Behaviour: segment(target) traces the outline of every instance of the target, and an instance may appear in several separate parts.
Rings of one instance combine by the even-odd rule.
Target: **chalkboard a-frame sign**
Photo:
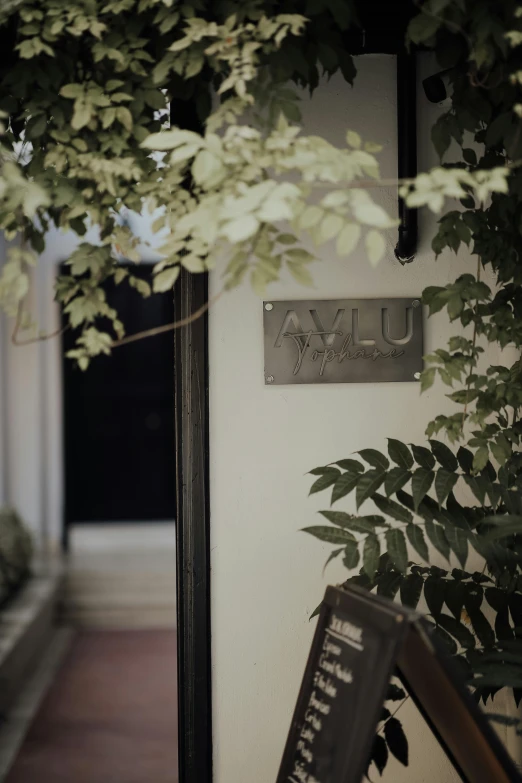
[[[462,779],[466,783],[522,783],[522,778],[496,735],[462,683],[450,660],[420,615],[355,587],[343,589],[328,587],[325,595],[278,776],[277,783],[361,783],[367,769],[374,738],[390,677],[395,673],[399,676]]]

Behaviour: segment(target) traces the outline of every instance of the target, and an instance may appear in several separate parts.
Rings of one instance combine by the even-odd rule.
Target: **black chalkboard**
[[[397,672],[465,783],[522,783],[522,779],[497,737],[461,682],[459,676],[420,615],[355,587],[343,590],[331,587],[326,591],[278,776],[277,783],[361,783],[367,769],[376,730],[391,675]]]

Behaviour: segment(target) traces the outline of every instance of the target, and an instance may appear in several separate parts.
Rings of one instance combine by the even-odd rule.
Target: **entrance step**
[[[64,590],[60,610],[60,618],[63,623],[79,628],[124,628],[133,629],[162,628],[175,629],[176,620],[175,525],[93,525],[81,525],[73,529],[71,537],[71,552],[68,558]]]

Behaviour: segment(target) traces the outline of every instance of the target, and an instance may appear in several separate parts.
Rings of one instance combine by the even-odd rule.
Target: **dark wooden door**
[[[94,359],[84,373],[69,358],[64,360],[65,437],[65,523],[108,521],[136,521],[173,520],[175,515],[174,358],[174,340],[172,331],[113,349],[112,356],[102,356]],[[106,287],[108,302],[116,308],[128,335],[174,321],[173,293],[155,294],[146,300],[125,281],[117,286],[110,282]],[[150,280],[150,267],[143,265],[132,269],[134,275]],[[74,332],[64,333],[64,355],[74,343]]]

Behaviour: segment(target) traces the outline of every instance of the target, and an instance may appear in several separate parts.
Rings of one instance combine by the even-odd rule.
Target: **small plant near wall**
[[[33,544],[31,535],[19,516],[14,510],[6,508],[0,508],[0,608],[19,588],[30,577],[33,551]]]

